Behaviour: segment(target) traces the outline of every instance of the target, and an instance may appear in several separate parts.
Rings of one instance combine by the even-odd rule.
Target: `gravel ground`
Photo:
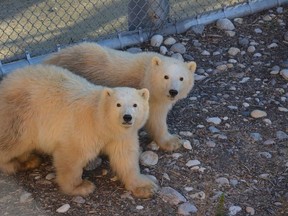
[[[83,176],[96,184],[96,191],[88,197],[71,197],[60,194],[54,180],[54,171],[49,157],[44,156],[44,163],[36,170],[20,173],[14,176],[6,176],[0,173],[0,215],[55,215],[62,211],[66,215],[200,215],[248,215],[275,216],[288,215],[288,71],[288,7],[285,6],[238,19],[232,20],[223,27],[231,26],[236,28],[227,32],[221,28],[221,22],[186,32],[181,35],[172,35],[178,45],[164,45],[168,50],[167,55],[196,61],[198,65],[196,85],[188,97],[175,105],[168,117],[169,129],[186,139],[185,145],[174,153],[167,153],[157,150],[152,150],[160,158],[155,166],[141,166],[142,172],[153,175],[158,179],[162,188],[153,198],[145,200],[133,198],[114,177],[109,167],[109,162],[104,159],[102,165],[91,171],[85,171]],[[148,146],[149,140],[144,132],[140,133],[143,151],[151,150]],[[136,49],[160,51],[160,47],[154,47],[147,43]],[[161,47],[161,52],[165,52],[165,48]],[[164,38],[164,44],[168,43]]]

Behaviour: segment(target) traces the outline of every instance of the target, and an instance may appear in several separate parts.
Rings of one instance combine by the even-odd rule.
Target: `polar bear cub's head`
[[[104,119],[107,119],[110,125],[113,129],[133,128],[137,130],[141,128],[146,123],[149,113],[149,91],[146,89],[137,90],[137,89],[125,87],[118,87],[116,88],[105,88],[102,93],[105,101],[105,105],[104,109],[105,115]]]
[[[181,61],[173,58],[165,57],[154,56],[151,61],[151,69],[150,78],[149,83],[150,81],[149,89],[152,96],[161,100],[166,99],[170,101],[176,101],[180,99],[185,98],[194,85],[194,73],[196,69],[196,63],[192,61],[187,63]]]

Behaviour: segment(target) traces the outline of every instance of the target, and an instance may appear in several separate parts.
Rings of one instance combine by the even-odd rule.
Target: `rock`
[[[255,52],[256,49],[255,46],[250,46],[247,48],[247,52],[251,53]]]
[[[261,134],[257,133],[250,133],[250,136],[254,142],[261,141],[262,139],[262,138]]]
[[[234,30],[235,28],[234,24],[228,19],[226,18],[222,19],[217,20],[216,25],[218,29],[223,30]]]
[[[231,110],[238,110],[238,107],[237,106],[233,106],[231,105],[227,107]]]
[[[186,164],[186,166],[190,167],[200,165],[201,164],[199,160],[189,160]]]
[[[180,43],[177,43],[173,45],[172,46],[170,49],[172,51],[176,53],[184,54],[186,51],[186,49],[184,45]]]
[[[252,116],[250,117],[257,118],[262,118],[267,116],[267,113],[265,111],[259,110],[253,110],[250,115]]]
[[[191,198],[196,199],[204,200],[206,198],[206,194],[202,191],[195,193],[190,195]]]
[[[194,77],[195,81],[200,81],[205,79],[206,77],[207,76],[195,74]]]
[[[258,58],[262,56],[262,54],[260,53],[256,53],[252,56]]]
[[[101,166],[102,162],[102,158],[98,157],[88,162],[88,164],[83,168],[87,171],[95,170],[96,168]]]
[[[152,36],[152,37],[150,41],[151,46],[156,47],[160,47],[163,41],[163,36],[161,35],[156,35]]]
[[[69,204],[65,204],[63,205],[56,210],[56,212],[61,213],[65,213],[70,209],[70,205]]]
[[[282,77],[286,80],[288,80],[288,69],[283,69],[280,71],[280,75],[282,75]]]
[[[194,61],[194,60],[193,56],[192,56],[188,54],[184,53],[183,56],[183,58],[187,61]]]
[[[229,185],[229,180],[225,177],[220,177],[215,180],[217,184],[218,183],[220,185]]]
[[[288,31],[286,32],[285,32],[284,36],[284,40],[287,41],[288,41]]]
[[[180,203],[188,201],[186,199],[186,198],[177,191],[174,189],[170,187],[162,187],[159,193],[160,198],[165,202],[167,202],[172,205],[178,205]]]
[[[276,137],[277,139],[283,141],[281,140],[285,140],[288,139],[288,136],[285,132],[281,131],[277,131],[276,133]]]
[[[227,30],[226,29],[225,34],[230,37],[234,37],[236,34],[236,32],[234,31]]]
[[[140,156],[140,163],[145,166],[153,166],[157,164],[158,162],[158,155],[152,151],[147,151],[143,152]]]
[[[193,187],[185,187],[185,189],[184,187],[185,191],[189,192],[193,190]]]
[[[278,7],[276,10],[276,11],[278,14],[282,14],[283,12],[283,7]]]
[[[244,105],[242,106],[246,108],[250,106],[249,103],[244,102],[242,105]]]
[[[210,52],[209,52],[205,50],[203,51],[202,51],[201,55],[208,56],[210,56]]]
[[[135,53],[133,54],[137,53],[141,53],[142,51],[142,49],[140,48],[134,47],[130,47],[132,48],[127,48],[129,49],[125,50],[131,53]]]
[[[249,39],[245,38],[239,38],[238,43],[240,46],[244,47],[248,47],[249,43]]]
[[[279,73],[280,72],[280,68],[277,64],[276,66],[273,66],[270,73],[271,74],[275,75]]]
[[[231,179],[230,181],[230,185],[234,187],[237,187],[235,186],[239,184],[237,183],[239,183],[237,179]]]
[[[192,150],[192,148],[191,144],[189,140],[185,140],[183,143],[183,146],[185,149]]]
[[[239,24],[243,24],[243,18],[234,18],[234,22],[238,23]]]
[[[268,21],[267,22],[272,20],[272,17],[269,15],[265,15],[263,18],[264,21]]]
[[[180,153],[173,153],[172,156],[174,159],[178,159],[179,157],[184,156]]]
[[[74,202],[80,204],[84,204],[85,203],[85,199],[83,197],[79,196],[75,196],[72,200]]]
[[[193,135],[193,133],[189,131],[182,131],[178,133],[182,136],[192,137]]]
[[[263,144],[266,145],[271,145],[275,144],[275,140],[271,139],[266,140]]]
[[[169,46],[170,46],[176,43],[176,40],[172,37],[168,37],[168,38],[164,40],[164,45]]]
[[[206,140],[206,145],[211,148],[213,148],[217,145],[216,144],[214,141],[208,140],[207,142]]]
[[[260,174],[259,177],[259,178],[264,179],[268,180],[266,179],[268,179],[270,175],[267,173],[262,173],[264,174]]]
[[[255,28],[254,31],[255,33],[260,34],[263,32],[260,28]]]
[[[45,178],[48,180],[51,180],[55,178],[56,177],[55,173],[51,173],[47,174]]]
[[[288,67],[288,60],[285,60],[281,62],[280,65],[282,67],[287,69]]]
[[[183,62],[184,62],[184,59],[180,53],[173,53],[171,57],[179,60]]]
[[[160,52],[162,55],[166,55],[168,51],[168,49],[164,46],[160,46]]]
[[[259,156],[263,157],[267,159],[273,158],[272,157],[271,153],[267,152],[259,152]]]
[[[144,207],[140,205],[137,205],[136,208],[137,210],[141,210],[145,208]]]
[[[154,151],[155,151],[159,150],[159,146],[154,142],[156,141],[153,141],[147,145],[148,148]]]
[[[169,181],[171,180],[168,174],[167,173],[163,173],[163,178]]]
[[[288,112],[288,109],[284,107],[278,107],[278,110],[282,112]]]
[[[230,49],[229,47],[228,54],[232,56],[233,56],[237,55],[240,51],[240,49],[235,47],[231,47]]]
[[[211,126],[208,128],[211,133],[220,133],[220,130],[218,129],[214,126]]]
[[[178,208],[177,213],[180,215],[190,215],[197,212],[199,210],[195,207],[196,206],[188,202],[181,204]]]
[[[24,192],[20,197],[20,203],[25,203],[33,200],[32,194],[28,192]]]
[[[272,43],[266,47],[269,48],[269,49],[278,47],[278,44],[276,43]]]
[[[211,118],[207,118],[206,120],[208,123],[212,123],[217,125],[221,123],[221,119],[218,117],[209,117]]]
[[[251,215],[254,215],[255,213],[255,212],[254,208],[250,207],[246,207],[246,212]]]
[[[243,209],[239,206],[231,206],[229,207],[229,211],[228,215],[230,216],[234,216],[235,215]]]
[[[191,29],[194,33],[200,35],[204,32],[205,28],[205,26],[200,24],[198,25],[192,26]]]
[[[222,71],[226,71],[228,69],[227,65],[223,64],[224,65],[220,65],[216,67],[217,70]]]

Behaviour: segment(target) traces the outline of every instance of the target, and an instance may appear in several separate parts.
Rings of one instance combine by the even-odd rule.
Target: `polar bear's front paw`
[[[143,175],[141,175],[141,179],[139,182],[139,184],[135,185],[135,187],[131,189],[132,192],[135,197],[142,198],[149,198],[153,196],[156,192],[158,190],[158,186],[156,182],[155,182],[147,176]]]
[[[182,145],[182,141],[180,137],[176,135],[171,135],[171,136],[167,141],[163,143],[159,143],[160,148],[165,151],[172,151],[176,150]]]

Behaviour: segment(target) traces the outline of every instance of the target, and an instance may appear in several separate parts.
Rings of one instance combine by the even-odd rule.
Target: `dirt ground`
[[[215,24],[208,25],[202,34],[195,34],[191,30],[181,35],[172,35],[176,40],[185,44],[187,50],[184,59],[192,56],[199,66],[196,74],[206,76],[203,80],[197,81],[189,96],[175,105],[168,116],[169,129],[191,142],[192,150],[182,147],[175,152],[182,154],[177,160],[172,153],[155,151],[159,157],[158,164],[149,168],[141,166],[142,172],[154,175],[160,183],[161,187],[169,186],[176,190],[198,209],[194,215],[232,215],[229,208],[237,206],[242,208],[236,215],[253,215],[245,210],[249,207],[256,211],[254,215],[265,216],[280,216],[288,215],[288,138],[284,136],[288,134],[288,107],[288,82],[279,74],[271,74],[271,68],[277,64],[281,69],[288,68],[288,42],[284,40],[284,35],[288,30],[288,7],[284,6],[283,13],[276,12],[276,8],[243,18],[242,25],[234,21],[236,35],[232,37],[226,35],[224,31],[218,29]],[[14,176],[6,176],[0,173],[0,215],[57,215],[56,210],[64,204],[69,204],[70,208],[64,215],[177,215],[179,205],[172,205],[163,201],[157,193],[153,198],[144,200],[133,198],[123,187],[119,181],[113,181],[114,176],[109,167],[109,162],[104,159],[102,165],[95,170],[84,172],[84,177],[94,182],[97,188],[95,192],[84,199],[66,196],[60,193],[56,184],[49,177],[54,170],[49,157],[44,157],[44,162],[38,169],[21,173]],[[200,166],[206,170],[191,169],[186,166],[187,161],[196,159],[200,161]],[[256,119],[250,116],[251,112],[257,109],[267,112],[266,117]],[[246,52],[235,56],[228,55],[228,49],[234,47]],[[221,123],[217,125],[207,122],[209,117],[217,117],[221,119]],[[142,149],[147,150],[148,139],[142,135],[141,142]],[[144,50],[159,51],[147,43],[140,46]],[[219,184],[219,176],[228,179],[228,184]],[[254,46],[256,50],[250,54],[247,50],[250,45]],[[244,38],[248,39],[249,45],[238,41]],[[203,193],[201,197],[193,196],[199,192]],[[203,55],[204,50],[209,51],[210,55]],[[278,46],[269,48],[275,42]],[[261,29],[262,33],[258,33],[257,28]],[[221,53],[213,56],[212,52]],[[223,65],[229,66],[223,69]],[[109,171],[106,175],[104,170]]]

